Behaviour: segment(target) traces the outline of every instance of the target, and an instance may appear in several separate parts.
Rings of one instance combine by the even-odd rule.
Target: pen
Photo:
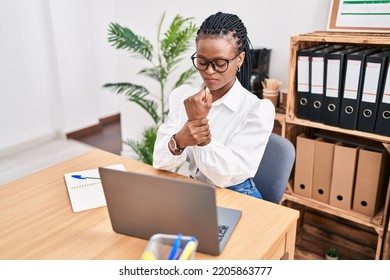
[[[100,179],[99,177],[90,177],[81,175],[77,175],[78,174],[70,176],[77,179],[97,179],[101,180]]]
[[[169,255],[168,260],[173,260],[175,258],[177,251],[180,246],[182,235],[183,234],[179,233],[172,247],[171,251]]]
[[[195,251],[196,247],[196,244],[195,239],[193,236],[186,244],[183,249],[179,257],[178,256],[178,260],[189,260],[191,256],[191,254]]]

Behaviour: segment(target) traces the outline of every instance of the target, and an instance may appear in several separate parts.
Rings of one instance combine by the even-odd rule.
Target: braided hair
[[[237,46],[238,52],[245,52],[245,58],[240,70],[236,75],[238,79],[244,87],[250,91],[251,89],[251,85],[250,80],[252,67],[251,62],[251,52],[252,46],[250,41],[247,35],[247,30],[240,18],[237,15],[219,12],[215,14],[208,17],[202,24],[197,32],[196,42],[201,36],[209,36],[209,35],[222,37],[230,35],[235,39]]]

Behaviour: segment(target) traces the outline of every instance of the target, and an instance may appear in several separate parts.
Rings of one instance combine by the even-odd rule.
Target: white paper
[[[367,63],[366,66],[365,73],[365,77],[362,95],[362,101],[364,102],[375,103],[378,89],[378,87],[380,72],[381,64],[379,63]]]
[[[382,101],[384,103],[390,104],[390,62],[389,65],[387,73],[387,78],[386,78],[384,91]]]
[[[323,80],[324,72],[324,61],[323,57],[314,57],[312,58],[311,77],[311,93],[314,94],[323,94],[323,90],[324,78]]]
[[[362,1],[358,0],[344,1],[340,0],[340,3],[337,15],[337,19],[334,25],[338,27],[342,27],[349,26],[347,27],[376,28],[390,28],[390,5],[389,1]]]
[[[348,60],[347,63],[347,68],[345,80],[345,85],[343,98],[352,99],[357,99],[357,95],[359,80],[360,73],[361,61],[355,60]]]
[[[309,92],[309,57],[305,56],[298,56],[297,67],[297,91],[300,92]]]
[[[101,178],[99,174],[98,169],[91,169],[89,170],[85,170],[64,174],[64,176],[67,188],[73,211],[78,212],[95,208],[106,206],[106,202],[104,193],[102,185],[100,179],[83,179],[73,178],[72,175],[81,175],[87,177]],[[105,167],[107,168],[119,170],[126,171],[125,167],[121,164],[117,164]]]
[[[340,69],[340,60],[338,59],[328,59],[327,62],[327,79],[326,92],[326,96],[331,97],[337,98],[338,97],[339,89]]]

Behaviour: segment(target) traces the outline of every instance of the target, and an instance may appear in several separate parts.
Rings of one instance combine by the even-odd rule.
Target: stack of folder
[[[306,197],[343,209],[356,211],[367,216],[373,217],[377,212],[384,202],[388,177],[389,159],[387,151],[375,149],[375,150],[365,146],[353,145],[339,141],[336,142],[319,137],[312,139],[302,134],[297,137],[295,174],[294,177],[294,193]]]
[[[297,71],[296,88],[297,96],[296,113],[299,118],[352,130],[356,130],[390,136],[390,49],[360,46],[354,45],[325,44],[297,51]]]

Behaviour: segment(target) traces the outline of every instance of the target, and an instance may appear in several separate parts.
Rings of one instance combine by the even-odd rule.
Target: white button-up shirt
[[[232,186],[254,177],[263,155],[269,137],[274,125],[275,109],[270,100],[265,99],[261,100],[242,86],[237,78],[232,88],[221,98],[212,103],[212,107],[208,115],[209,124],[211,135],[211,142],[204,146],[189,146],[178,156],[172,154],[168,147],[169,138],[181,129],[188,119],[183,102],[186,98],[199,92],[200,88],[194,88],[187,85],[180,86],[172,92],[169,98],[169,112],[166,122],[159,127],[154,149],[153,166],[158,169],[173,170],[181,166],[187,161],[189,162],[189,175],[202,181],[213,184],[219,187],[227,187]]]

